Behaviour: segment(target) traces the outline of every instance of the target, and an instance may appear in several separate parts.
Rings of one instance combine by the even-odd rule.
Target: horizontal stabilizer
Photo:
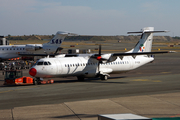
[[[166,32],[170,32],[166,30],[164,31],[144,31],[132,32],[127,32],[127,34],[131,34],[142,33],[155,33]]]
[[[58,31],[56,34],[64,35],[68,35],[77,36],[78,34],[66,32],[64,31]]]

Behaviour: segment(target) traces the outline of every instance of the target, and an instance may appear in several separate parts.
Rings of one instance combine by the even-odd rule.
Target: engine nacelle
[[[102,60],[103,58],[102,62],[105,63],[112,62],[116,60],[117,58],[117,56],[112,56],[112,54],[103,54],[105,55],[101,55]]]
[[[26,50],[29,51],[34,51],[42,49],[42,44],[27,44],[25,47]]]

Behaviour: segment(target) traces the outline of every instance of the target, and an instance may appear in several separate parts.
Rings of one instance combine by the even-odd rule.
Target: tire
[[[33,85],[38,85],[38,81],[34,79],[33,80]]]
[[[33,85],[38,85],[39,83],[38,84],[38,79],[33,79]]]
[[[106,75],[101,75],[101,80],[107,80],[108,78],[108,76]]]

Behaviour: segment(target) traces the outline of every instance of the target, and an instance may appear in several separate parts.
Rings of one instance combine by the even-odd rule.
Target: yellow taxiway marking
[[[33,86],[35,87],[26,88],[14,89],[5,91],[1,91],[0,93],[5,93],[15,91],[23,90],[27,89],[31,89],[36,87],[38,86]]]
[[[147,81],[152,82],[163,82],[159,80],[155,80],[143,79],[135,79],[130,81],[136,81],[143,82]]]
[[[161,82],[163,81],[157,80],[152,80],[152,82]]]
[[[133,81],[150,81],[147,79],[136,79],[134,80],[130,80]]]
[[[170,72],[160,72],[165,74],[168,73],[172,73]]]

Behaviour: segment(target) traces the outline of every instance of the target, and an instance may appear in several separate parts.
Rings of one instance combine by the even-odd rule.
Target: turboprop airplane
[[[154,31],[154,27],[147,27],[138,32],[128,32],[129,34],[132,33],[142,33],[141,37],[139,41],[133,49],[125,53],[117,53],[101,54],[101,46],[100,46],[98,54],[80,54],[74,57],[66,55],[61,55],[61,57],[57,56],[53,58],[43,58],[38,61],[37,62],[29,71],[30,75],[36,78],[33,82],[37,83],[36,81],[40,80],[40,78],[49,78],[58,77],[73,76],[77,76],[78,80],[84,80],[84,78],[93,77],[100,77],[102,81],[108,79],[110,73],[120,73],[129,71],[137,68],[148,63],[153,61],[154,59],[151,54],[155,54],[168,53],[167,51],[163,52],[151,52],[153,37],[153,33],[164,32],[168,32],[166,31]]]
[[[18,45],[4,45],[0,46],[0,58],[1,60],[6,59],[14,58],[24,56],[47,56],[47,54],[49,54],[53,53],[53,54],[57,52],[57,50],[61,49],[60,46],[62,42],[63,42],[65,37],[68,35],[72,35],[74,34],[70,33],[58,31],[54,37],[47,43],[41,44],[34,44]]]

